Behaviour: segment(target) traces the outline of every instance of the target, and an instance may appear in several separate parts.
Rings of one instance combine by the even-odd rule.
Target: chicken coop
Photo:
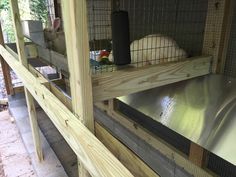
[[[236,61],[236,3],[232,0],[77,0],[55,0],[50,2],[47,8],[50,25],[44,27],[41,21],[21,19],[17,1],[10,0],[12,14],[16,39],[16,43],[7,44],[1,37],[0,53],[6,87],[9,95],[25,93],[38,158],[42,159],[42,149],[38,132],[39,128],[46,130],[40,122],[49,121],[53,124],[55,130],[74,154],[81,176],[119,176],[150,176],[208,177],[212,176],[235,177],[236,173],[236,144],[234,138],[236,127],[235,111]],[[10,70],[14,71],[22,81],[23,86],[15,86],[11,81]],[[36,101],[49,118],[43,121],[36,114],[35,103]],[[65,169],[69,176],[73,176],[69,167],[65,165]]]

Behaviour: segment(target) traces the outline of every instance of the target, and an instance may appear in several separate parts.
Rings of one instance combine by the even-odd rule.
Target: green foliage
[[[0,11],[3,10],[9,10],[9,0],[1,0],[0,3]]]
[[[10,7],[9,0],[0,0],[0,14],[3,10],[5,13],[3,14],[5,14],[2,20],[2,21],[4,24],[2,27],[3,32],[6,36],[7,40],[6,42],[14,42],[15,40],[14,32],[13,27],[13,25],[11,19]]]
[[[39,20],[40,20],[44,23],[48,22],[47,21],[48,12],[47,9],[47,5],[46,0],[31,0],[30,3],[31,15],[32,15],[34,19]]]

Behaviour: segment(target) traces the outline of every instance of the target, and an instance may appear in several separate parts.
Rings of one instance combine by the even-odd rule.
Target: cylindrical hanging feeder
[[[129,64],[131,63],[130,50],[130,44],[129,27],[129,23],[128,12],[126,11],[114,11],[112,14],[112,40],[113,52],[114,64],[119,65],[124,65]]]

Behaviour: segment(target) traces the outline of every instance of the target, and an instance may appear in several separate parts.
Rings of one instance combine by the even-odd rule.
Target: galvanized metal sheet
[[[236,85],[236,79],[227,78],[227,77],[219,75],[209,75],[207,76],[201,77],[153,89],[125,96],[119,97],[118,99],[133,108],[139,111],[162,124],[203,147],[236,166]]]

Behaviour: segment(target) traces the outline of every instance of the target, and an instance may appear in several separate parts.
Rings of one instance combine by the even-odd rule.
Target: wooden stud
[[[19,10],[18,5],[18,1],[16,0],[10,0],[10,3],[13,21],[14,29],[16,38],[16,42],[19,59],[19,60],[22,65],[21,67],[24,67],[28,68],[28,64],[25,51],[24,41],[24,37],[22,32],[22,28],[20,18]],[[25,90],[25,94],[28,110],[31,127],[33,138],[35,149],[35,151],[39,161],[42,161],[43,159],[43,155],[41,142],[40,137],[39,130],[35,108],[34,99],[30,92],[26,89]]]
[[[13,87],[10,73],[10,69],[9,67],[3,58],[0,55],[0,58],[2,69],[4,79],[5,85],[6,90],[8,95],[13,95],[14,91],[13,93]],[[4,40],[2,31],[1,22],[0,24],[0,44],[4,46]]]
[[[56,127],[73,150],[82,162],[91,175],[97,177],[117,177],[115,176],[124,177],[129,177],[133,176],[114,156],[78,119],[59,99],[55,96],[43,85],[39,82],[35,76],[28,71],[25,67],[22,67],[21,63],[14,58],[1,44],[0,46],[0,53],[9,65],[15,72],[21,80],[24,85],[30,92],[39,104],[49,117]]]
[[[33,67],[29,64],[29,71],[37,78],[38,82],[39,82],[44,85],[48,88],[49,88],[52,93],[70,110],[72,111],[72,107],[71,98],[67,95],[64,94],[60,89],[55,86],[56,83],[57,85],[57,81],[54,82],[56,82],[55,85],[53,80],[50,84],[47,79],[45,79],[43,75]],[[12,49],[7,46],[6,45],[6,49],[16,60],[20,60],[18,58],[18,56]],[[14,93],[18,93],[19,92],[23,89],[24,92],[24,88],[22,87],[18,87],[20,88],[14,88]]]
[[[158,175],[149,167],[136,155],[129,149],[118,140],[114,137],[104,128],[99,124],[97,123],[95,123],[95,127],[96,137],[113,153],[130,171],[135,177],[159,177],[159,175]]]
[[[183,167],[188,173],[192,174],[197,177],[203,177],[201,176],[207,177],[211,177],[216,175],[212,173],[212,172],[206,169],[203,169],[193,163],[193,162],[189,161],[188,157],[184,154],[172,146],[167,143],[163,140],[150,132],[130,119],[126,116],[119,112],[114,110],[112,111],[109,107],[104,105],[104,104],[99,103],[98,105],[96,102],[96,107],[97,107],[107,112],[111,118],[118,122],[130,131],[135,135],[146,142],[151,146],[155,148],[168,158],[171,159],[177,164],[181,167]]]
[[[70,1],[62,0],[62,7],[63,13],[65,34],[67,50],[68,61],[70,80],[70,84],[72,101],[72,105],[74,113],[79,117],[83,117],[83,123],[93,132],[94,127],[93,108],[92,89],[90,68],[89,57],[89,47],[87,27],[87,17],[86,0],[72,0]]]
[[[72,108],[74,113],[84,124],[92,132],[94,132],[93,102],[92,91],[91,75],[90,71],[89,50],[89,41],[87,27],[87,13],[86,0],[69,0],[71,1],[62,0],[62,9],[64,25],[67,53],[68,59],[68,63],[70,79],[70,87],[72,102]],[[83,165],[80,161],[78,164],[79,174],[82,177],[89,176],[89,173],[84,169]]]
[[[24,92],[24,86],[16,86],[18,87],[13,87],[13,90],[14,94],[20,93]]]
[[[127,69],[122,70],[93,76],[92,81],[93,79],[93,92],[94,102],[98,102],[101,101],[106,100],[120,96],[126,95],[137,92],[142,91],[156,87],[161,86],[196,77],[205,75],[210,73],[211,67],[211,57],[207,56],[206,57],[197,57],[181,62],[175,62],[166,64],[162,64],[153,66],[149,66],[141,68]]]
[[[212,68],[212,72],[215,73],[217,72],[217,65],[219,61],[220,61],[222,56],[222,52],[221,47],[222,49],[225,38],[225,21],[227,18],[229,11],[228,7],[231,0],[209,0],[208,2],[208,6],[206,22],[204,36],[203,46],[202,53],[205,55],[212,55],[213,57]]]
[[[203,166],[204,168],[206,164],[207,154],[206,150],[203,150],[205,149],[195,143],[191,142],[190,148],[189,159],[192,162],[196,165],[203,168]]]
[[[224,72],[226,59],[229,45],[230,36],[231,32],[231,28],[232,24],[234,10],[235,4],[235,0],[227,0],[227,2],[225,8],[225,13],[223,21],[222,34],[222,38],[220,47],[219,56],[217,67],[217,71],[215,72],[223,74]]]

